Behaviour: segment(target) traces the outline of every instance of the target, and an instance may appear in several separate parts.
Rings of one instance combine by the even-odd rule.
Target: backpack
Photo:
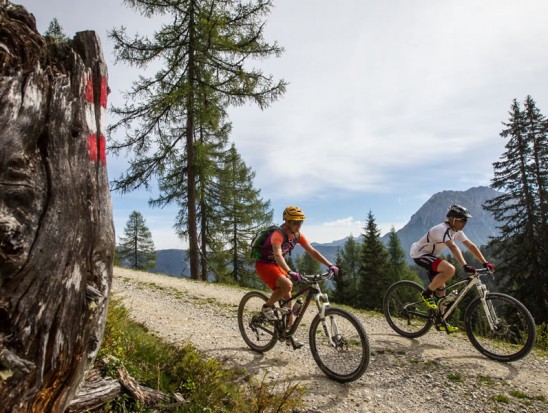
[[[262,248],[264,243],[272,233],[274,231],[279,231],[283,236],[284,240],[283,242],[284,244],[288,242],[288,238],[285,232],[280,226],[272,225],[267,228],[260,231],[254,236],[251,242],[251,248],[250,257],[254,260],[258,260],[262,258]],[[298,239],[300,234],[297,234],[297,241]]]

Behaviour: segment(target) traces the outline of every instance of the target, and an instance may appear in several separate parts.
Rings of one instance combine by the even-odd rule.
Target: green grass
[[[548,323],[544,323],[536,326],[537,337],[536,339],[535,348],[543,355],[548,357]]]
[[[131,376],[142,385],[170,394],[180,393],[188,402],[175,409],[163,410],[177,412],[239,412],[244,413],[291,412],[302,405],[303,388],[288,381],[274,388],[274,384],[252,379],[245,370],[227,369],[216,359],[206,357],[189,344],[181,348],[171,346],[151,334],[141,325],[130,320],[128,316],[128,311],[117,299],[111,299],[103,342],[97,359],[101,360],[110,355],[115,357],[118,361],[105,367],[105,372],[114,376],[119,363],[123,364]],[[103,412],[150,412],[126,395],[104,407]],[[157,407],[162,412],[162,406]]]
[[[508,404],[510,401],[510,399],[505,395],[495,395],[497,396],[493,396],[492,399],[494,401],[500,403]]]
[[[459,374],[455,374],[451,373],[452,374],[448,374],[447,377],[450,381],[457,383],[461,383],[464,382],[464,378],[460,375]]]

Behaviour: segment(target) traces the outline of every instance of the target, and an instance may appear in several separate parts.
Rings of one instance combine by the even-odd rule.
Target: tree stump
[[[77,33],[73,39],[65,42],[44,39],[37,31],[34,17],[21,6],[0,0],[0,396],[1,410],[7,412],[63,412],[97,353],[103,335],[111,283],[115,239],[105,153],[105,117],[107,97],[107,72],[98,37],[91,31]]]

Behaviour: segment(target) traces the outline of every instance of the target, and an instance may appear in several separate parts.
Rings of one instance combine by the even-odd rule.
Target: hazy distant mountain
[[[187,259],[187,254],[186,250],[174,249],[167,249],[165,250],[158,250],[157,253],[156,267],[150,272],[165,274],[180,276],[190,277],[190,271]]]
[[[443,191],[435,194],[415,213],[404,227],[397,231],[403,249],[407,255],[411,244],[420,238],[433,226],[443,221],[448,207],[452,204],[459,204],[469,209],[473,216],[469,221],[464,230],[469,239],[479,246],[487,244],[490,237],[498,235],[497,223],[489,212],[482,210],[482,204],[486,201],[502,194],[488,187],[475,187],[464,191]],[[157,264],[152,272],[189,277],[189,268],[186,259],[186,251],[172,249],[157,251]],[[312,245],[330,261],[335,263],[337,251],[344,246],[348,237],[340,240],[324,244],[313,243]],[[293,252],[293,259],[305,251],[298,245]],[[388,234],[382,237],[383,242],[388,243]]]

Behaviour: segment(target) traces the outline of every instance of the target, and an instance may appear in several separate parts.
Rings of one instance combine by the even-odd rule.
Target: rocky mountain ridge
[[[443,221],[449,204],[457,204],[466,206],[474,216],[465,229],[466,236],[479,246],[486,245],[490,238],[498,234],[498,223],[489,212],[484,210],[482,206],[486,201],[500,195],[501,193],[485,186],[471,188],[465,191],[457,191],[447,190],[435,194],[419,208],[417,212],[411,216],[410,221],[403,227],[397,231],[402,247],[405,252],[409,251],[411,244],[417,240],[433,226]],[[157,264],[152,272],[181,276],[189,276],[189,269],[186,260],[186,250],[169,249],[157,251]],[[331,243],[313,243],[314,247],[331,261],[335,261],[338,250],[344,247],[348,237]],[[294,251],[293,258],[305,252],[299,246]],[[382,238],[383,242],[388,243],[389,234],[385,234]]]

